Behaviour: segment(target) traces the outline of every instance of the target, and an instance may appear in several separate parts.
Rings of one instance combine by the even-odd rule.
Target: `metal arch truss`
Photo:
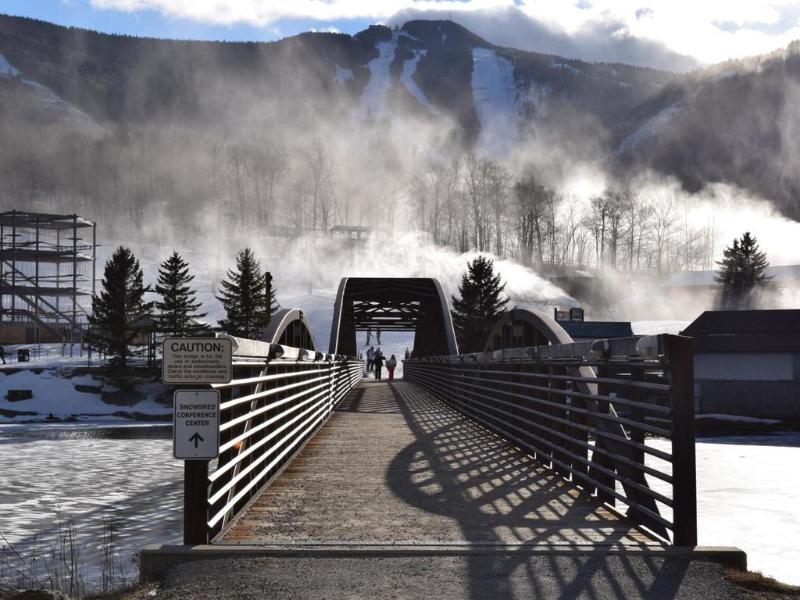
[[[415,331],[414,356],[452,355],[458,352],[449,310],[443,291],[438,281],[432,278],[343,278],[340,284],[334,310],[329,350],[330,354],[357,355],[356,331]]]
[[[317,350],[309,323],[301,309],[280,309],[273,314],[269,323],[263,332],[262,339],[269,343],[312,350]]]

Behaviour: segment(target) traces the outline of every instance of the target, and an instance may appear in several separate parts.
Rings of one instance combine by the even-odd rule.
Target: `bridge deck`
[[[517,544],[521,543],[631,545],[657,544],[656,539],[605,508],[519,450],[497,438],[411,383],[364,382],[351,392],[325,426],[278,479],[256,501],[220,542],[224,544],[426,544]]]

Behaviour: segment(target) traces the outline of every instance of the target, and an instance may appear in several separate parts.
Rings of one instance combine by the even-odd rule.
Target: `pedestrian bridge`
[[[364,381],[345,397],[326,424],[282,474],[218,540],[223,544],[321,544],[442,545],[547,543],[552,544],[657,544],[662,542],[627,519],[617,515],[513,445],[501,439],[413,383],[400,381],[391,383]]]
[[[185,462],[184,544],[218,550],[274,551],[417,552],[529,549],[621,548],[652,549],[697,545],[691,339],[668,335],[574,343],[555,321],[537,311],[513,310],[500,317],[482,353],[459,355],[442,290],[434,280],[349,279],[342,282],[336,302],[329,353],[319,352],[301,310],[288,310],[276,315],[261,341],[234,339],[234,381],[214,387],[222,392],[219,459]],[[355,331],[376,328],[418,331],[414,357],[404,361],[404,380],[390,383],[362,380],[364,364],[355,355]],[[153,571],[144,552],[142,569]]]

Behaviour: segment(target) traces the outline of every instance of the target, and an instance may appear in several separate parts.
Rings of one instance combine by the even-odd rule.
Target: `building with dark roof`
[[[554,319],[571,336],[574,341],[582,341],[626,337],[633,336],[631,322],[597,321],[584,321],[584,309],[580,307],[572,307],[568,309],[555,308],[554,313]]]
[[[630,322],[590,321],[559,321],[558,323],[566,330],[575,341],[581,341],[612,338],[629,337],[633,335],[631,324]]]
[[[800,310],[753,310],[749,311],[706,311],[681,333],[694,339],[694,370],[696,410],[700,413],[719,413],[753,417],[800,421]]]

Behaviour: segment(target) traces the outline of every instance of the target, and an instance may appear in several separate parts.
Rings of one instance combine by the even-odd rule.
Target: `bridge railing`
[[[203,544],[219,539],[261,490],[275,479],[327,420],[335,407],[353,386],[362,379],[363,364],[361,360],[257,341],[234,338],[233,377],[231,383],[211,385],[221,392],[220,417],[220,454],[214,461],[189,461],[185,462],[184,544]]]
[[[673,335],[650,336],[502,350],[491,353],[411,359],[404,362],[404,378],[425,389],[490,430],[537,458],[540,462],[616,509],[626,508],[627,517],[676,545],[693,546],[697,543],[692,339]]]

